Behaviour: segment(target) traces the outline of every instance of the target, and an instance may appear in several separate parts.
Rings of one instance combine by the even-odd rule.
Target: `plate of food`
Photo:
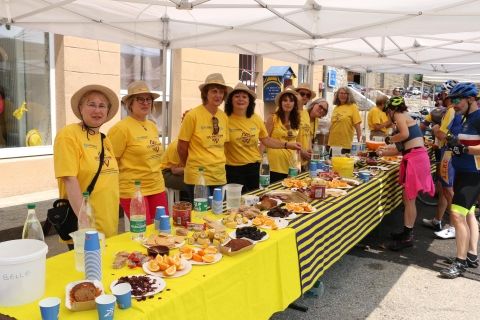
[[[383,166],[367,166],[366,168],[370,170],[375,170],[386,171],[390,170],[390,168]]]
[[[347,195],[347,193],[344,189],[340,189],[330,188],[331,189],[326,189],[325,193],[327,196],[338,197],[342,196]]]
[[[188,261],[182,258],[178,255],[172,256],[162,256],[158,255],[155,259],[150,260],[142,265],[144,272],[150,275],[156,276],[164,278],[175,278],[180,277],[189,273],[192,268],[192,264]]]
[[[287,225],[288,227],[288,221],[282,218],[273,218],[266,215],[261,215],[252,220],[252,224],[257,227],[265,229],[269,229],[273,230],[284,229]]]
[[[311,213],[315,211],[315,208],[311,205],[306,202],[298,202],[300,203],[290,202],[292,203],[287,203],[285,206],[287,210],[295,213],[300,214]]]
[[[219,221],[228,228],[230,228],[234,229],[238,227],[248,226],[252,225],[252,222],[245,216],[244,216],[240,213],[231,212],[230,214],[223,218],[218,220]]]
[[[184,259],[189,261],[192,265],[206,265],[213,264],[218,262],[222,259],[222,255],[215,246],[209,246],[205,248],[194,248],[189,246],[185,246],[181,248],[180,247],[181,257]]]
[[[353,187],[345,181],[339,179],[335,179],[331,181],[327,181],[327,188],[342,189],[349,189]]]
[[[362,182],[356,179],[348,178],[342,178],[342,180],[352,186],[357,186],[361,184]]]
[[[102,283],[96,280],[81,280],[68,283],[66,287],[65,305],[68,310],[75,311],[81,311],[95,309],[96,307],[95,298],[102,294],[105,294]]]
[[[152,234],[146,239],[142,242],[142,245],[146,247],[156,246],[160,245],[168,247],[170,249],[178,248],[184,245],[185,243],[185,237],[183,236],[179,236],[163,233],[159,233],[157,234]]]
[[[382,156],[381,158],[380,156],[380,161],[387,164],[399,164],[402,160],[402,156]]]
[[[236,229],[229,233],[230,238],[234,239],[241,238],[246,238],[254,241],[255,242],[259,242],[267,240],[269,237],[268,233],[264,231],[262,231],[255,226],[250,226],[252,227],[245,227]]]
[[[166,282],[161,278],[157,276],[153,275],[132,275],[122,277],[117,280],[113,281],[110,286],[110,291],[117,283],[129,283],[132,288],[132,297],[137,298],[154,295],[164,290],[166,286]]]
[[[295,213],[288,210],[286,208],[276,207],[277,208],[273,208],[267,212],[267,214],[269,217],[276,218],[283,218],[289,220],[291,220],[297,217],[297,216]]]
[[[265,195],[261,197],[259,202],[254,206],[260,210],[269,210],[278,206],[282,203],[282,200],[277,198],[270,197],[270,196]]]
[[[308,179],[302,179],[290,178],[286,178],[282,181],[281,185],[287,188],[304,188],[309,186],[310,182],[310,180]]]

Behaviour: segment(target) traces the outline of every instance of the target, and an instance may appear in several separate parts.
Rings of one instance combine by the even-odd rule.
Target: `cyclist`
[[[394,135],[384,138],[387,146],[379,149],[376,153],[380,156],[384,155],[389,156],[397,154],[401,151],[403,158],[400,167],[399,178],[399,182],[403,187],[404,219],[404,227],[402,232],[392,234],[393,242],[387,247],[394,251],[413,246],[413,228],[417,213],[415,202],[418,192],[426,192],[433,196],[435,190],[430,172],[430,163],[426,148],[424,146],[423,135],[417,123],[408,113],[404,98],[398,96],[390,98],[385,109],[385,110],[391,121],[396,125],[397,131]],[[394,142],[396,146],[387,145]]]
[[[450,218],[456,230],[456,257],[450,267],[440,271],[441,277],[452,279],[462,275],[468,267],[475,268],[479,266],[477,251],[478,234],[479,230],[474,214],[474,205],[480,193],[480,111],[475,100],[478,93],[477,87],[472,83],[459,83],[451,90],[449,95],[456,113],[462,115],[462,121],[461,130],[457,137],[451,136],[447,137],[447,147],[454,155],[452,161],[455,170],[454,191]]]

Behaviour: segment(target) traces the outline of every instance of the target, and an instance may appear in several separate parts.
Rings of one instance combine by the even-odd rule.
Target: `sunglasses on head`
[[[219,122],[218,118],[214,117],[212,117],[213,133],[213,135],[217,135],[219,132]]]

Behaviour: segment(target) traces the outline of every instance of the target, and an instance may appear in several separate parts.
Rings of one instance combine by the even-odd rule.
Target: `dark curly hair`
[[[298,101],[292,93],[286,93],[281,97],[277,111],[274,113],[282,120],[284,119],[285,113],[282,107],[281,108],[282,101],[286,98],[284,97],[289,97],[294,103],[294,107],[290,113],[289,117],[290,125],[292,129],[299,129],[300,123],[300,115],[298,107]]]
[[[246,117],[249,118],[253,115],[256,104],[255,105],[255,100],[250,94],[243,90],[236,90],[234,91],[233,91],[229,94],[225,103],[225,112],[229,117],[233,112],[233,104],[232,99],[233,101],[233,95],[239,92],[243,92],[247,94],[249,98],[249,103],[246,112]]]

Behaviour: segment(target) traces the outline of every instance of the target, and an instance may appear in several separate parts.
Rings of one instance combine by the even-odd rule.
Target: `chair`
[[[168,209],[170,216],[172,212],[173,203],[176,201],[180,201],[180,190],[168,188],[166,188],[168,205]]]

